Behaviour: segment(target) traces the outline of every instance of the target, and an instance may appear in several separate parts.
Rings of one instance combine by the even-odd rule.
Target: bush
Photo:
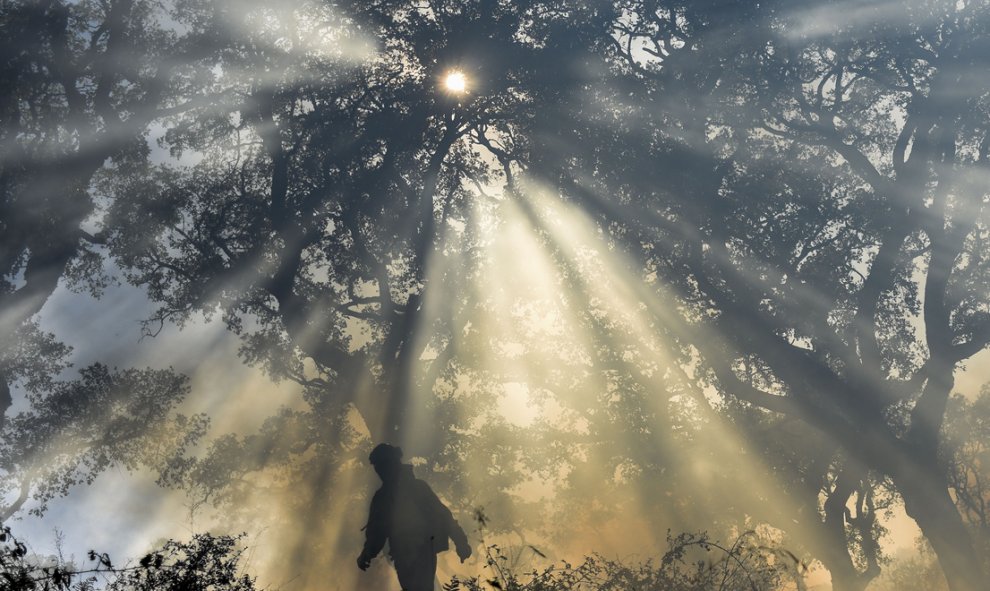
[[[137,565],[120,567],[114,565],[107,554],[90,550],[87,555],[92,567],[80,568],[73,564],[56,559],[50,564],[36,556],[29,555],[25,544],[12,536],[9,528],[5,527],[0,530],[0,591],[92,591],[98,589],[111,591],[255,591],[255,580],[240,572],[239,562],[243,551],[237,545],[239,537],[196,534],[190,542],[168,541],[157,550],[141,558]]]
[[[706,533],[694,534],[688,533],[667,537],[669,549],[658,563],[651,561],[631,566],[593,554],[577,566],[566,563],[521,574],[514,573],[506,564],[508,559],[498,545],[486,546],[487,566],[492,576],[464,580],[454,579],[444,587],[445,591],[487,591],[491,589],[506,591],[626,591],[632,589],[643,591],[768,591],[781,588],[785,582],[791,582],[800,590],[805,588],[803,578],[807,569],[805,564],[788,551],[761,544],[755,532],[745,532],[728,548],[710,539]]]

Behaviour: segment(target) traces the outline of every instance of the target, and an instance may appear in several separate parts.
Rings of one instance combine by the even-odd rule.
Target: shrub
[[[707,533],[686,533],[667,538],[669,549],[658,562],[650,561],[636,565],[628,565],[593,554],[577,566],[566,563],[519,574],[507,566],[507,557],[498,545],[485,546],[489,576],[461,580],[456,578],[444,586],[445,591],[487,591],[491,589],[507,591],[626,591],[633,589],[640,591],[768,591],[781,588],[785,582],[790,582],[800,590],[805,588],[803,577],[808,568],[789,551],[761,544],[756,532],[745,532],[730,546],[724,546],[708,537]]]
[[[239,562],[243,551],[238,546],[239,537],[196,534],[190,542],[167,541],[157,550],[142,557],[136,565],[115,566],[107,554],[89,550],[88,556],[91,566],[82,568],[59,559],[50,561],[28,554],[26,545],[11,535],[10,528],[4,527],[0,532],[0,591],[92,591],[98,589],[111,591],[255,591],[255,580],[240,572]]]

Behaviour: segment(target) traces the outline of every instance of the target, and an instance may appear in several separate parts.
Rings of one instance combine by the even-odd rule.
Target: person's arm
[[[472,555],[472,549],[464,531],[456,520],[455,521],[451,515],[450,536],[454,542],[457,553],[462,562],[463,562]]]
[[[466,535],[464,531],[453,516],[452,513],[434,493],[427,483],[420,481],[424,490],[423,494],[431,505],[431,514],[444,523],[448,535],[454,543],[456,551],[462,562],[472,555],[472,550]]]
[[[365,530],[366,537],[363,549],[357,560],[358,567],[362,570],[366,570],[370,565],[371,560],[381,552],[387,539],[388,528],[387,523],[387,515],[382,506],[383,501],[380,490],[373,497]]]

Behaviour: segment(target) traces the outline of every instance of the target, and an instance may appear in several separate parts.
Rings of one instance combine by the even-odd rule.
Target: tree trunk
[[[942,478],[932,476],[941,473],[935,468],[925,469],[916,465],[912,469],[892,477],[904,500],[907,514],[915,520],[927,540],[931,543],[951,591],[986,591],[987,582],[980,572],[980,561],[974,549],[971,537],[947,490]]]
[[[5,416],[6,412],[11,406],[13,401],[6,375],[0,372],[0,429],[4,426],[6,418]]]
[[[423,284],[422,292],[410,294],[400,317],[394,320],[383,348],[381,362],[383,366],[384,386],[387,390],[384,430],[394,444],[416,447],[416,429],[411,429],[409,411],[411,398],[415,395],[415,364],[424,344],[417,338],[422,322],[423,303],[430,293],[430,282],[427,272],[436,245],[437,223],[434,212],[441,171],[445,158],[459,135],[455,126],[448,125],[426,168],[423,186],[411,208],[417,215],[417,233],[413,240],[413,264],[416,279]]]
[[[872,579],[879,574],[879,570],[868,569],[864,572],[858,571],[849,553],[846,530],[847,504],[859,485],[862,475],[858,471],[845,467],[837,476],[835,488],[829,493],[824,505],[823,539],[816,544],[821,548],[819,557],[830,573],[834,591],[863,591]]]

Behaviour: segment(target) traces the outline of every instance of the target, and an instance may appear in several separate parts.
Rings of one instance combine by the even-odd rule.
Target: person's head
[[[369,457],[369,461],[373,466],[375,470],[382,480],[385,481],[395,477],[399,472],[401,467],[402,449],[398,447],[383,443],[376,446],[372,451]]]

